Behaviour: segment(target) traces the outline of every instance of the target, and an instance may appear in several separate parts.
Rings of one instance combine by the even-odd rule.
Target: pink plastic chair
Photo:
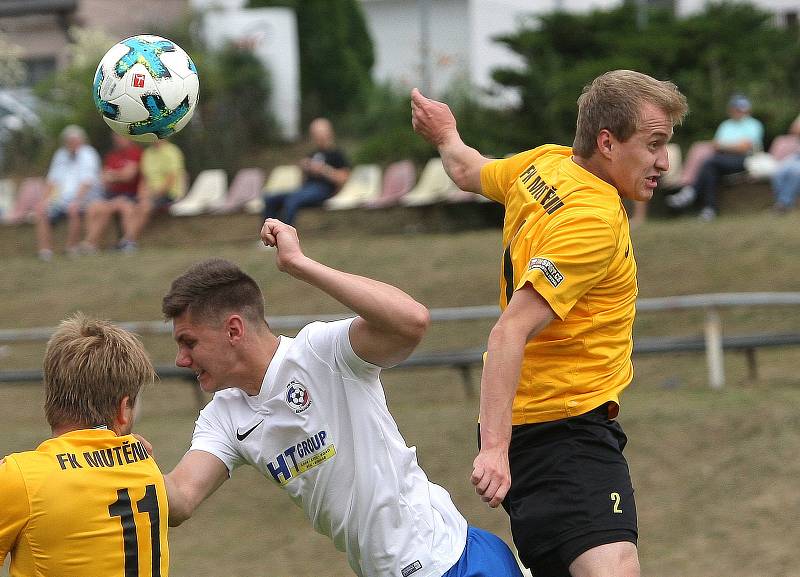
[[[237,212],[242,210],[246,204],[260,195],[265,181],[265,174],[263,170],[259,168],[246,168],[238,171],[228,190],[227,194],[222,204],[213,210],[214,213],[227,214]]]
[[[29,221],[33,219],[35,209],[37,205],[44,196],[46,188],[46,183],[44,179],[39,177],[30,177],[23,180],[18,187],[16,198],[13,208],[3,220],[9,224],[16,224]]]
[[[408,160],[403,160],[392,163],[385,168],[383,182],[381,192],[379,196],[365,204],[365,208],[380,208],[397,205],[402,197],[406,195],[413,187],[416,181],[416,169],[412,161]]]

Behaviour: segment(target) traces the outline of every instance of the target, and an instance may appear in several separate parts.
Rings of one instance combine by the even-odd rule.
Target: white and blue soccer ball
[[[116,132],[138,141],[150,142],[168,137],[182,129],[190,120],[197,104],[199,89],[197,70],[189,55],[174,42],[155,35],[138,35],[124,40],[111,47],[101,60],[96,72],[93,85],[94,101],[105,122]]]

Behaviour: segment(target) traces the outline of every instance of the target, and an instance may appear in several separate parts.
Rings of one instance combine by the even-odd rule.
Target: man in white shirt
[[[260,235],[266,245],[276,247],[277,268],[320,289],[357,313],[357,317],[329,323],[317,322],[304,327],[295,338],[274,335],[264,320],[263,295],[254,281],[231,262],[215,258],[197,264],[174,281],[162,304],[163,315],[173,321],[173,335],[178,346],[176,365],[194,370],[202,390],[216,394],[197,419],[191,448],[166,479],[170,509],[170,525],[178,525],[240,465],[248,463],[285,490],[319,532],[330,537],[338,549],[346,553],[352,570],[361,577],[521,577],[511,550],[493,534],[468,526],[444,489],[430,482],[417,463],[415,450],[407,446],[388,410],[379,375],[381,369],[401,362],[413,351],[430,323],[427,309],[401,290],[384,283],[332,269],[303,255],[295,229],[275,219],[266,219]]]
[[[35,215],[39,259],[48,261],[53,257],[52,224],[63,217],[67,218],[67,227],[66,252],[71,255],[78,255],[78,245],[81,235],[82,216],[89,203],[102,197],[102,190],[100,177],[101,163],[98,153],[87,141],[86,131],[76,125],[68,125],[61,133],[62,146],[54,153],[47,176],[47,192],[36,208]]]

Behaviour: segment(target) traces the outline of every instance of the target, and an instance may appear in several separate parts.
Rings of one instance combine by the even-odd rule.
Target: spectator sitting
[[[786,213],[794,208],[798,194],[800,193],[800,151],[791,154],[781,161],[772,178],[772,187],[775,198],[774,211],[780,214]],[[794,121],[790,127],[789,134],[800,137],[800,114]]]
[[[53,251],[52,236],[52,224],[64,217],[68,219],[66,250],[68,255],[76,255],[80,252],[78,245],[81,234],[82,216],[87,206],[101,195],[100,178],[100,158],[96,150],[88,144],[85,131],[77,125],[69,125],[63,129],[61,136],[62,146],[54,153],[46,179],[47,185],[44,196],[35,209],[35,217],[38,248],[38,255],[41,260],[48,261],[52,258]]]
[[[304,174],[304,181],[298,190],[265,197],[264,218],[277,218],[287,224],[293,224],[297,213],[301,207],[318,206],[335,194],[348,178],[350,173],[350,166],[343,152],[336,147],[334,130],[330,121],[324,118],[317,118],[309,124],[309,135],[315,147],[314,151],[308,156],[302,159],[299,164]]]
[[[186,178],[184,155],[178,146],[166,140],[160,139],[152,143],[142,154],[140,168],[141,177],[132,226],[125,234],[125,238],[121,241],[119,248],[124,251],[135,251],[140,236],[154,210],[164,210],[174,202],[178,200],[185,194]]]
[[[666,198],[666,203],[673,208],[684,208],[693,203],[698,196],[704,204],[699,216],[705,222],[713,219],[718,215],[717,186],[722,175],[745,171],[744,159],[752,153],[763,149],[763,124],[750,115],[751,103],[745,96],[737,94],[731,97],[728,106],[729,117],[719,125],[713,140],[713,154],[703,162],[693,183],[685,185],[680,191]]]
[[[142,149],[133,141],[116,133],[112,133],[112,148],[104,157],[103,162],[102,179],[104,187],[104,198],[96,200],[89,205],[86,216],[86,236],[81,247],[83,253],[93,253],[97,251],[98,245],[112,217],[116,214],[120,215],[123,236],[118,246],[129,246],[131,233],[134,223],[136,202],[140,178],[140,164]]]

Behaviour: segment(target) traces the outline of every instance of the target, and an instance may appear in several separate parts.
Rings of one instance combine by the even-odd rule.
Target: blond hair
[[[573,151],[578,157],[590,158],[597,148],[596,139],[601,130],[606,129],[621,141],[626,142],[639,128],[642,107],[646,102],[655,105],[668,115],[673,126],[681,123],[688,110],[686,98],[673,82],[657,80],[647,75],[632,70],[614,70],[599,76],[586,86],[578,99],[578,113],[575,139],[573,145]]]
[[[129,397],[132,406],[142,386],[155,380],[155,373],[150,360],[141,342],[135,335],[106,321],[89,319],[80,312],[62,322],[48,342],[44,359],[45,413],[50,426],[68,425],[87,427],[102,425],[111,426],[120,403],[125,396]]]

